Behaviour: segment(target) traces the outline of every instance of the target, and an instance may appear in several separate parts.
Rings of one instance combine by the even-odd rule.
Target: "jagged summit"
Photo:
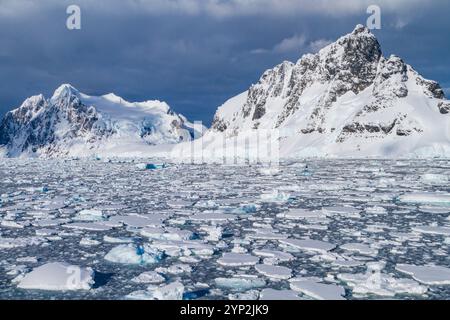
[[[70,84],[63,84],[57,88],[50,99],[46,99],[42,94],[26,99],[19,108],[7,113],[0,124],[0,147],[3,153],[10,157],[23,156],[67,156],[74,155],[81,156],[101,152],[107,152],[113,155],[124,155],[128,152],[139,152],[150,145],[169,144],[190,140],[194,137],[193,125],[184,117],[172,111],[167,103],[156,100],[150,100],[143,102],[129,102],[113,93],[102,96],[90,96],[80,92]]]
[[[325,156],[332,155],[403,155],[410,152],[417,153],[432,153],[441,154],[450,151],[449,134],[449,103],[445,98],[443,91],[437,82],[426,79],[395,54],[387,58],[383,56],[380,44],[374,34],[367,28],[358,24],[352,32],[338,39],[315,54],[305,54],[296,63],[284,62],[264,72],[259,81],[241,94],[229,100],[217,110],[209,134],[224,132],[230,138],[248,130],[265,129],[280,129],[284,136],[283,141],[289,141],[290,146],[285,148],[288,155],[308,156],[313,155]]]

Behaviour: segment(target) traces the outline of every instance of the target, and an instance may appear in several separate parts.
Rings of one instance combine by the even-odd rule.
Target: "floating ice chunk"
[[[102,210],[92,209],[84,209],[79,212],[75,218],[75,220],[90,221],[97,221],[102,220],[105,218],[104,214]]]
[[[130,244],[122,244],[124,245],[119,245],[110,250],[105,256],[104,258],[109,261],[114,263],[131,264],[151,264],[159,262],[163,257],[163,253],[160,251],[151,248],[147,246],[137,246]]]
[[[107,225],[94,222],[78,222],[74,223],[71,223],[63,225],[63,227],[73,229],[85,230],[90,231],[107,231],[112,229],[113,227]]]
[[[166,168],[166,164],[164,163],[138,163],[140,164],[136,164],[136,168],[140,170],[153,170]]]
[[[449,180],[449,178],[447,175],[441,174],[425,174],[421,176],[421,180],[426,183],[431,184],[448,184]]]
[[[231,250],[231,252],[236,253],[247,253],[248,251],[247,249],[243,247],[238,244],[236,244]]]
[[[173,208],[179,208],[177,209],[183,208],[192,207],[194,203],[192,201],[180,200],[169,200],[168,202],[167,200],[167,205]]]
[[[292,290],[278,290],[270,288],[264,288],[260,293],[259,299],[262,300],[301,300],[299,296],[298,297],[298,293]]]
[[[123,223],[129,226],[137,228],[140,228],[148,226],[159,226],[167,217],[163,215],[159,214],[154,214],[150,215],[132,215],[114,216],[110,218],[110,221]]]
[[[263,257],[268,258],[275,264],[279,262],[283,262],[292,261],[295,257],[291,254],[286,252],[274,250],[264,249],[255,249],[252,254]]]
[[[152,239],[163,239],[162,235],[166,232],[165,231],[162,227],[146,227],[140,230],[140,234],[145,237]]]
[[[18,285],[19,288],[26,289],[34,289],[58,291],[69,290],[89,290],[94,283],[93,277],[95,272],[90,268],[85,268],[64,263],[58,262],[54,262],[52,263],[48,263],[34,269],[29,273],[25,275]]]
[[[346,259],[339,259],[332,261],[332,263],[334,266],[350,268],[351,267],[355,267],[364,265],[366,263],[363,261],[354,260]]]
[[[231,220],[235,220],[236,216],[231,214],[213,213],[197,213],[187,218],[192,221],[208,222],[206,221],[217,222],[225,222]]]
[[[8,249],[13,248],[24,247],[32,245],[40,245],[44,243],[48,241],[44,238],[40,237],[34,237],[14,238],[10,238],[0,237],[0,249]]]
[[[450,194],[448,193],[437,193],[439,192],[431,193],[424,192],[420,193],[412,193],[403,195],[399,197],[399,201],[407,203],[420,203],[441,204],[450,205]]]
[[[356,252],[363,255],[373,256],[377,256],[378,250],[371,247],[365,244],[359,243],[346,243],[348,244],[341,245],[340,248],[344,250],[352,252]]]
[[[242,292],[229,293],[228,298],[230,300],[240,300],[247,301],[258,300],[260,294],[258,290],[248,290],[250,291]]]
[[[142,273],[136,277],[131,280],[136,283],[153,284],[157,284],[161,283],[165,281],[165,279],[162,275],[157,272],[153,271],[147,271]]]
[[[217,263],[224,266],[232,267],[247,266],[251,266],[256,264],[259,262],[259,258],[248,254],[236,253],[224,253],[221,258],[217,259]]]
[[[283,203],[287,202],[291,199],[291,195],[288,193],[283,192],[276,189],[275,188],[272,192],[264,193],[260,195],[261,200],[264,202],[276,202]]]
[[[319,300],[346,300],[342,297],[345,295],[345,291],[343,287],[333,284],[328,284],[320,283],[310,280],[296,280],[290,282],[290,286],[292,290],[300,292],[312,298]]]
[[[173,283],[153,289],[153,297],[157,300],[183,300],[184,286],[181,282],[173,282]]]
[[[257,212],[260,206],[255,204],[243,204],[238,207],[239,208],[222,207],[220,208],[226,212],[229,212],[235,214],[252,214]]]
[[[141,235],[151,239],[166,240],[188,240],[193,238],[193,233],[188,230],[182,230],[175,228],[166,228],[168,229],[150,227],[146,227],[141,230]]]
[[[192,272],[192,267],[188,265],[184,264],[175,264],[168,267],[164,267],[156,268],[155,271],[159,273],[166,274],[172,274],[176,275],[185,273],[189,273]]]
[[[421,266],[402,264],[397,264],[395,268],[398,271],[410,275],[414,279],[424,284],[431,285],[450,285],[450,268],[439,266]]]
[[[437,226],[415,226],[417,227],[413,227],[412,230],[418,232],[426,234],[446,235],[450,235],[450,228]]]
[[[449,207],[445,207],[427,206],[420,206],[419,209],[421,212],[435,214],[450,214],[450,209]]]
[[[26,273],[27,271],[28,273],[29,269],[27,266],[23,265],[11,265],[4,268],[7,270],[6,274],[10,276],[17,276],[15,277],[17,278],[13,279],[13,283],[18,283],[22,280]]]
[[[277,215],[278,218],[283,218],[295,220],[300,219],[319,218],[323,218],[326,216],[323,212],[319,211],[315,211],[302,209],[292,209],[288,211],[278,214]]]
[[[34,226],[45,227],[52,227],[56,226],[61,225],[70,221],[69,219],[42,219],[35,221],[32,223]]]
[[[253,234],[248,234],[246,237],[253,239],[257,239],[262,240],[260,239],[268,240],[286,239],[288,236],[284,234],[277,233],[277,231],[272,229],[266,228],[268,229],[254,229],[255,233]]]
[[[134,291],[129,294],[125,296],[125,299],[132,300],[156,300],[153,296],[153,292],[149,290],[136,290],[138,291]]]
[[[113,237],[106,235],[103,237],[103,241],[107,243],[131,243],[133,242],[133,238],[127,237]]]
[[[152,248],[156,248],[162,251],[166,254],[170,256],[185,255],[189,255],[194,254],[200,256],[210,256],[214,254],[214,247],[208,244],[195,240],[190,240],[180,241],[168,240],[166,241],[153,241],[151,245]]]
[[[141,290],[133,292],[126,296],[127,299],[138,300],[182,300],[184,291],[184,285],[179,281],[157,287],[155,286],[150,286],[145,290]]]
[[[21,229],[25,228],[25,225],[22,223],[10,220],[3,220],[1,224],[2,227],[9,228]]]
[[[334,215],[338,215],[346,217],[355,218],[359,218],[360,216],[360,210],[357,209],[349,206],[334,206],[330,207],[323,207],[322,210],[326,216]]]
[[[264,287],[266,285],[266,281],[262,279],[254,277],[248,276],[232,276],[234,277],[222,278],[215,278],[215,282],[218,287],[226,289],[230,289],[238,291],[244,291],[256,288]]]
[[[45,228],[41,229],[36,229],[35,232],[37,236],[49,236],[54,235],[58,233],[58,230],[54,229],[50,229]]]
[[[280,171],[279,167],[263,167],[258,169],[259,173],[263,175],[276,175],[280,173]]]
[[[219,207],[218,203],[213,200],[201,200],[197,202],[196,202],[194,206],[198,208],[209,209],[216,209]]]
[[[347,283],[352,289],[354,295],[366,295],[371,294],[375,295],[391,297],[397,294],[406,294],[419,295],[424,294],[428,289],[413,280],[407,279],[395,278],[391,275],[387,274],[381,272],[385,264],[379,262],[367,263],[367,272],[364,274],[352,274],[348,273],[342,274],[338,274],[337,278],[342,281]]]
[[[98,241],[93,239],[87,238],[82,238],[79,243],[82,246],[95,246],[100,245],[101,242]]]
[[[387,212],[387,211],[384,207],[378,206],[372,206],[374,207],[369,207],[365,208],[365,212],[367,213],[374,214],[386,214]]]
[[[255,264],[255,269],[260,273],[270,278],[277,279],[288,279],[292,277],[292,270],[286,267],[282,266],[278,266],[262,264],[257,264],[256,266]]]
[[[32,256],[27,256],[29,257],[21,257],[16,259],[17,262],[34,263],[37,263],[38,261],[38,259],[37,258]]]
[[[207,232],[208,236],[205,239],[208,241],[218,241],[222,238],[223,232],[223,228],[219,226],[201,226],[200,229],[206,232]]]
[[[291,239],[281,239],[278,241],[282,244],[296,248],[302,250],[315,252],[324,253],[333,249],[337,246],[335,245],[327,242],[316,240],[309,239],[303,240],[297,239],[293,239],[289,238]]]

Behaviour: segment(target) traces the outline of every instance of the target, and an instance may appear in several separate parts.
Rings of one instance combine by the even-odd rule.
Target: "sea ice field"
[[[323,160],[283,161],[278,168],[260,165],[176,164],[157,165],[151,160],[98,159],[48,160],[3,159],[0,163],[0,299],[229,299],[233,300],[280,299],[450,299],[450,160]]]

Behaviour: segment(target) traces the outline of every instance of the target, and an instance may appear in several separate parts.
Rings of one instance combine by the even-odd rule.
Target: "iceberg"
[[[158,286],[160,287],[154,286],[150,286],[145,290],[141,290],[133,292],[126,296],[127,299],[134,300],[182,300],[184,292],[184,286],[181,282],[177,281],[166,285]]]
[[[403,195],[398,198],[399,202],[412,203],[438,204],[450,206],[450,194],[448,193],[441,193],[435,192],[437,193],[423,192],[415,192],[417,193],[412,193]]]
[[[238,291],[244,291],[256,288],[264,287],[266,285],[266,281],[255,277],[247,276],[232,276],[234,277],[222,278],[215,278],[215,282],[218,287],[226,289],[230,289]]]
[[[290,286],[292,290],[300,292],[315,299],[320,300],[346,300],[342,297],[345,295],[345,291],[343,287],[333,284],[329,284],[321,283],[309,280],[297,280],[290,282]]]
[[[223,266],[232,267],[247,266],[251,266],[255,265],[259,262],[259,258],[248,254],[238,253],[224,253],[221,258],[217,259],[217,263]]]
[[[167,165],[164,163],[139,163],[141,164],[137,164],[136,167],[137,168],[141,170],[154,170],[166,168]]]

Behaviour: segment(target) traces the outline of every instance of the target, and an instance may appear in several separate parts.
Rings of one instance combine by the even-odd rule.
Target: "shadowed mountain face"
[[[265,72],[257,83],[253,85],[245,92],[229,100],[216,112],[210,133],[224,133],[228,136],[235,136],[248,130],[261,129],[280,129],[281,135],[289,138],[290,144],[295,146],[294,151],[308,148],[314,154],[327,155],[345,146],[345,156],[353,151],[360,151],[361,144],[377,144],[373,155],[380,155],[382,145],[389,146],[402,141],[414,148],[438,143],[448,149],[450,145],[450,137],[447,129],[450,121],[448,113],[450,104],[445,98],[443,91],[437,82],[425,79],[399,57],[393,55],[388,58],[383,57],[379,43],[374,35],[362,25],[358,25],[351,33],[342,37],[316,54],[307,54],[295,63],[285,62]],[[369,146],[364,154],[372,154]]]

